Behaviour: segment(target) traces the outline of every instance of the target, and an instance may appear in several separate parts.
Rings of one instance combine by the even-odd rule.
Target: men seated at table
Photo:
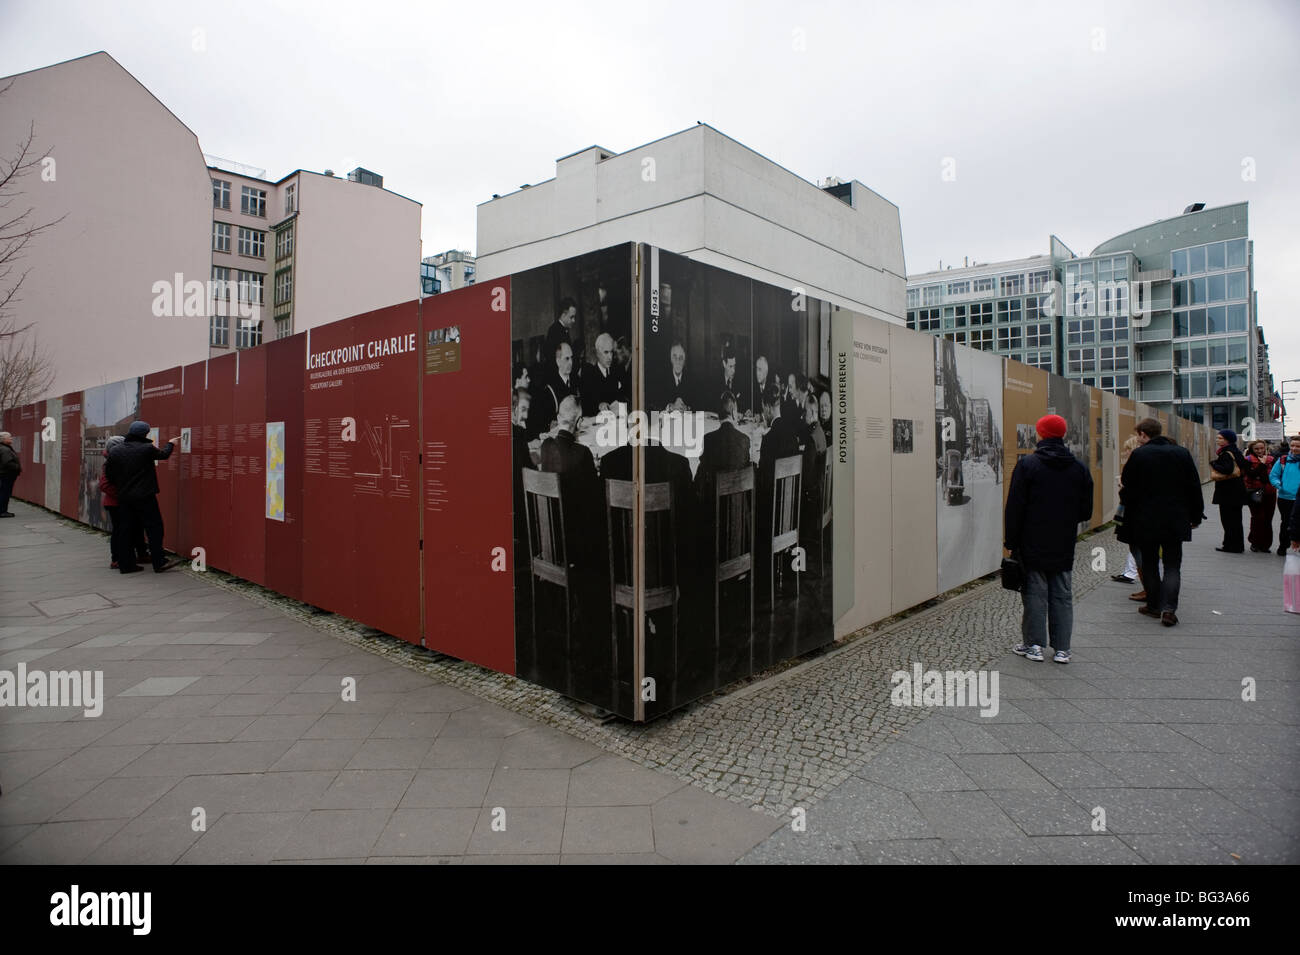
[[[579,386],[572,373],[573,365],[573,347],[566,341],[562,341],[555,347],[555,368],[547,380],[533,387],[533,401],[527,424],[528,437],[531,439],[551,431],[558,418],[558,409],[565,398],[579,395]]]
[[[755,369],[755,378],[754,393],[761,397],[775,382],[775,376],[770,372],[768,360],[765,355],[760,354],[756,357],[754,365]]]
[[[724,347],[721,359],[721,373],[719,382],[712,393],[717,394],[730,393],[735,397],[737,416],[743,415],[748,409],[748,387],[744,379],[737,377],[737,358],[733,349],[729,345]],[[720,406],[717,410],[720,418],[722,413]]]
[[[612,410],[614,404],[621,401],[626,403],[629,399],[623,380],[614,367],[614,339],[607,333],[600,333],[595,342],[595,364],[583,364],[580,375],[580,384],[582,411],[584,416],[593,417],[603,411]]]
[[[818,422],[819,404],[817,397],[810,390],[806,395],[804,405],[805,411],[804,420],[805,430],[802,472],[803,507],[801,519],[801,543],[813,540],[815,529],[820,527],[822,512],[821,494],[827,445],[823,432]]]
[[[655,405],[661,405],[670,411],[686,412],[692,410],[694,399],[686,367],[686,351],[681,341],[673,341],[669,352],[670,364],[669,372],[662,376],[662,383],[656,382],[663,390],[650,398]]]
[[[709,533],[712,534],[711,522],[713,515],[716,475],[721,472],[736,470],[750,464],[750,438],[737,428],[737,403],[734,395],[729,392],[722,394],[719,399],[720,410],[720,428],[704,435],[702,449],[694,480],[696,496],[700,506],[700,515],[709,526]]]
[[[522,470],[535,468],[528,445],[528,438],[525,425],[528,418],[531,396],[525,387],[517,387],[512,390],[511,414],[512,426],[512,469],[514,477],[514,513],[515,539],[522,542],[526,539],[526,527]]]

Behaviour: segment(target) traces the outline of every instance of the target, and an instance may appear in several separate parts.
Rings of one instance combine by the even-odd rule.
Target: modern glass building
[[[907,326],[1012,358],[1222,428],[1241,429],[1243,417],[1271,418],[1272,379],[1257,319],[1253,272],[1253,246],[1248,237],[1248,203],[1207,209],[1196,203],[1179,216],[1137,228],[1102,243],[1088,256],[1077,256],[1053,235],[1049,254],[1014,261],[953,268],[909,276],[907,286]]]

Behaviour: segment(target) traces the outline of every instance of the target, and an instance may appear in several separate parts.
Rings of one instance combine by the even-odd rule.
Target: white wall
[[[64,219],[32,242],[18,271],[28,270],[13,314],[19,324],[34,322],[39,341],[51,351],[57,375],[49,394],[64,393],[203,358],[207,353],[207,318],[153,316],[154,282],[174,280],[174,274],[206,283],[210,274],[211,186],[196,136],[106,53],[97,54],[12,77],[12,87],[0,99],[0,146],[7,160],[34,121],[37,156],[48,149],[55,162],[52,181],[43,181],[39,170],[22,180],[14,211],[31,207],[33,223]]]
[[[380,188],[303,171],[298,177],[299,187],[294,274],[294,333],[353,315],[420,298],[420,204]],[[272,336],[274,325],[269,316],[273,294],[273,275],[269,275],[266,293],[268,323]]]
[[[898,209],[861,184],[853,183],[854,208],[708,126],[698,126],[600,161],[596,150],[586,150],[559,161],[555,178],[478,206],[478,278],[479,282],[627,241],[645,242],[779,286],[804,288],[810,295],[901,325],[905,311],[905,274]]]

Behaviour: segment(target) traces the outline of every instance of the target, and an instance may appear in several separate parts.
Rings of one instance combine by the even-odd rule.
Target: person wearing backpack
[[[1227,553],[1243,553],[1245,548],[1242,518],[1242,510],[1248,500],[1243,478],[1248,466],[1238,446],[1236,433],[1229,429],[1219,430],[1216,439],[1216,455],[1211,464],[1211,478],[1215,483],[1212,503],[1218,507],[1224,532],[1223,543],[1215,550]]]
[[[1278,556],[1284,556],[1293,538],[1290,533],[1291,518],[1297,492],[1300,488],[1300,434],[1290,437],[1288,454],[1280,455],[1274,464],[1269,476],[1270,483],[1277,489],[1277,501],[1280,519]]]

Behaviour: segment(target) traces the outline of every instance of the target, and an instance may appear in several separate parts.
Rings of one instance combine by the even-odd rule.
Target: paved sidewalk
[[[1000,672],[1001,707],[995,718],[981,717],[975,708],[939,708],[858,765],[827,798],[807,808],[806,832],[787,826],[744,858],[743,862],[950,863],[1298,863],[1300,855],[1300,617],[1281,612],[1281,558],[1274,555],[1216,553],[1221,534],[1217,511],[1207,504],[1209,519],[1186,550],[1178,626],[1169,629],[1137,613],[1129,589],[1107,580],[1077,601],[1072,664],[1035,663],[1005,652],[988,665]],[[1080,546],[1075,581],[1091,572],[1090,542]],[[1243,701],[1243,681],[1254,681],[1255,701]],[[921,657],[926,668],[945,668],[941,658]],[[882,667],[869,677],[884,684],[891,674]]]
[[[780,821],[704,791],[411,670],[187,571],[121,575],[108,569],[107,538],[15,501],[16,519],[0,522],[0,670],[101,670],[105,697],[102,716],[87,719],[79,709],[0,708],[0,863],[535,862],[731,862],[775,831]],[[356,679],[356,702],[343,702],[342,680]]]

